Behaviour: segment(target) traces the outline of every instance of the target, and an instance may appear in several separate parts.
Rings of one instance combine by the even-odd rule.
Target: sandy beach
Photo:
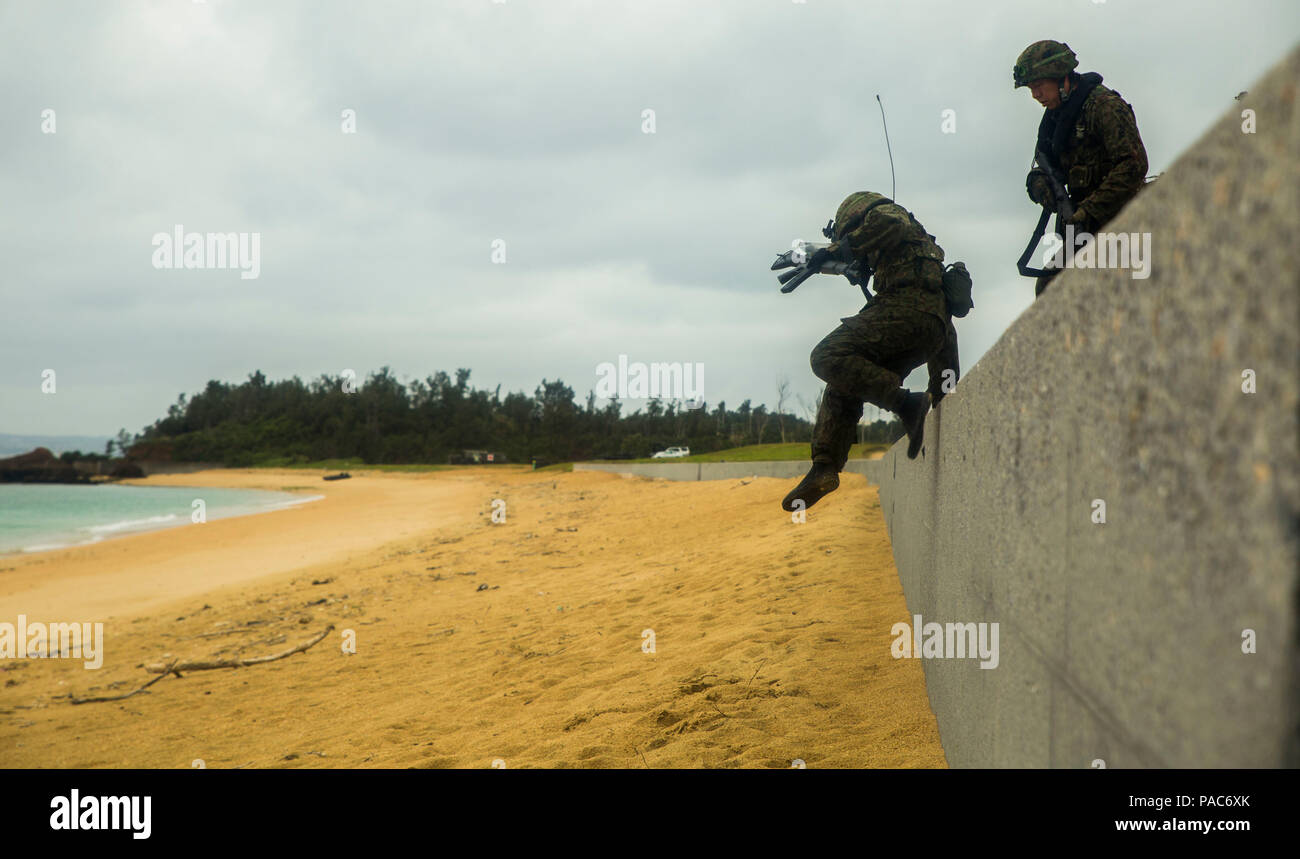
[[[796,524],[777,507],[791,481],[765,479],[678,483],[590,472],[550,474],[500,466],[417,473],[355,472],[352,480],[323,483],[320,471],[222,470],[133,481],[144,485],[274,489],[325,495],[323,500],[269,513],[192,525],[36,555],[0,557],[0,621],[104,622],[104,667],[89,671],[76,659],[0,659],[0,767],[332,767],[791,767],[945,767],[919,661],[891,658],[891,624],[909,620],[874,488],[858,475],[844,474],[841,488]],[[151,679],[146,663],[269,655],[309,640],[331,624],[336,628],[310,650],[268,664],[170,675],[126,701],[72,705],[70,698],[127,693]],[[505,522],[493,523],[494,498],[504,500]],[[356,653],[344,653],[345,634],[354,637]]]

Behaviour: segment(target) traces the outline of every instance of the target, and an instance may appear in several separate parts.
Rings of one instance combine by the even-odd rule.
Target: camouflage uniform
[[[1071,221],[1077,232],[1097,233],[1142,189],[1149,163],[1132,108],[1118,93],[1101,84],[1102,76],[1092,73],[1080,75],[1072,70],[1078,65],[1073,51],[1065,44],[1045,39],[1026,48],[1012,72],[1016,88],[1044,78],[1070,78],[1071,92],[1056,109],[1046,110],[1038,132],[1038,146],[1055,159],[1076,212]],[[1036,295],[1041,293],[1054,274],[1037,278]],[[1070,103],[1082,88],[1089,89],[1080,108]],[[1060,128],[1061,119],[1073,117],[1073,128]]]
[[[828,385],[816,418],[812,444],[812,461],[843,470],[865,402],[898,413],[907,393],[900,384],[916,366],[929,362],[931,393],[941,396],[942,370],[959,371],[956,336],[941,288],[944,252],[907,210],[879,195],[861,192],[848,198],[837,214],[832,252],[843,257],[850,254],[874,271],[876,294],[858,314],[847,318],[815,347],[810,357],[813,372]],[[859,211],[872,203],[864,218]]]
[[[1110,221],[1143,186],[1148,166],[1147,155],[1137,127],[1132,107],[1116,92],[1098,83],[1085,101],[1081,115],[1070,138],[1074,142],[1059,156],[1069,195],[1076,208],[1074,224],[1093,234]]]

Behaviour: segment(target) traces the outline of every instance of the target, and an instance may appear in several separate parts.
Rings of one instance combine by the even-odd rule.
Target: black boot
[[[825,495],[837,489],[839,484],[838,472],[832,465],[818,462],[814,462],[808,473],[793,491],[789,493],[782,502],[782,508],[787,511],[796,511],[795,503],[798,499],[803,501],[803,509],[809,508]]]
[[[909,392],[898,412],[899,417],[906,431],[909,441],[907,455],[908,459],[914,459],[920,451],[922,446],[925,419],[930,407],[930,398],[927,393]]]

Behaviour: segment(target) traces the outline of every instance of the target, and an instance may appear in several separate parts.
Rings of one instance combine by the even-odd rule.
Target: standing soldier
[[[841,319],[841,325],[816,346],[810,356],[813,372],[827,385],[816,419],[812,444],[812,467],[804,479],[782,502],[783,510],[794,511],[799,500],[805,509],[839,486],[838,474],[846,463],[865,401],[898,414],[909,437],[908,458],[915,458],[921,446],[925,418],[931,404],[945,394],[944,370],[952,370],[949,381],[954,383],[959,372],[956,336],[944,291],[943,251],[910,212],[877,192],[856,192],[845,199],[836,213],[831,234],[832,244],[809,255],[806,265],[813,272],[832,257],[857,260],[863,272],[874,272],[875,294],[857,315]],[[929,393],[907,391],[900,384],[913,369],[928,362],[930,373]]]
[[[1116,92],[1102,85],[1100,73],[1075,73],[1079,61],[1067,44],[1051,40],[1034,42],[1021,53],[1013,69],[1014,87],[1026,86],[1035,100],[1046,108],[1038,130],[1037,149],[1049,163],[1038,162],[1027,176],[1026,188],[1032,201],[1056,210],[1058,206],[1045,173],[1050,170],[1063,181],[1076,212],[1068,223],[1074,225],[1075,234],[1086,232],[1095,235],[1142,188],[1149,163],[1131,106]],[[1035,290],[1036,298],[1060,270],[1038,277]],[[1064,232],[1066,225],[1058,223],[1058,229]]]

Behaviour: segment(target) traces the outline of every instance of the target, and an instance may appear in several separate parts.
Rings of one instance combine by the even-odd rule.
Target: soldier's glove
[[[1029,198],[1036,204],[1054,209],[1056,205],[1055,195],[1049,182],[1045,171],[1040,168],[1034,168],[1027,174],[1026,187]]]
[[[832,260],[834,256],[830,249],[822,247],[818,249],[807,257],[805,265],[808,270],[816,272],[826,263]]]

